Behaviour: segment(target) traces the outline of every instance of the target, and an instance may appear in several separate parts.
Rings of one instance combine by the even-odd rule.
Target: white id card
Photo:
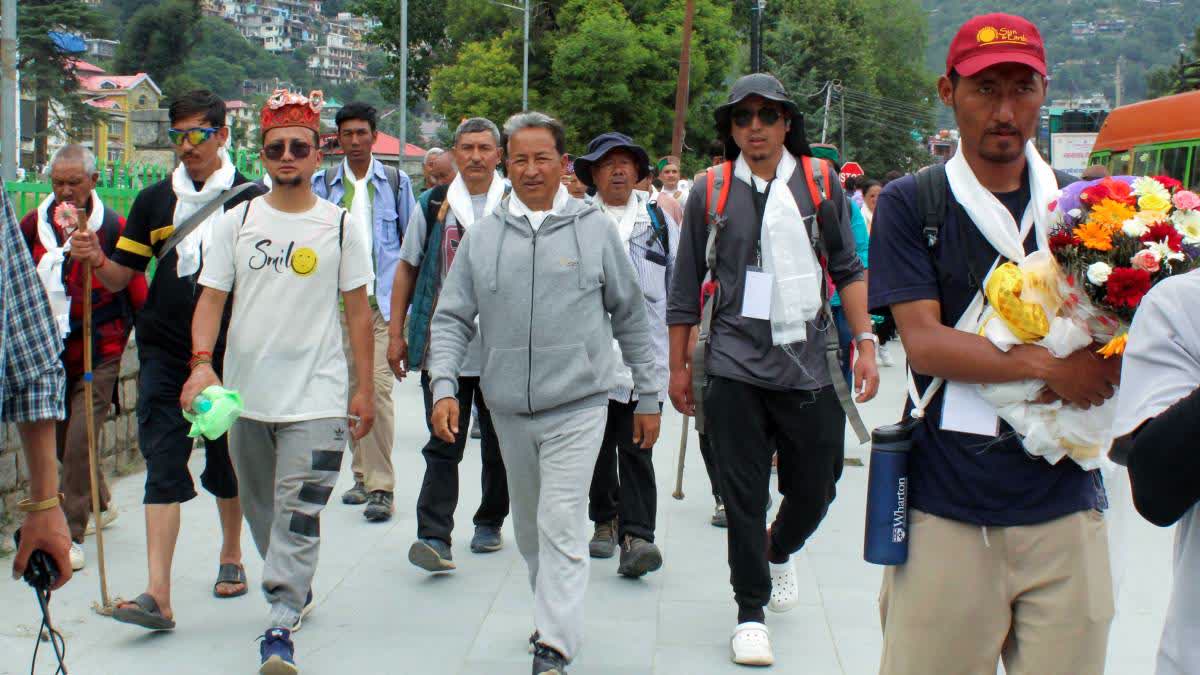
[[[745,277],[742,316],[748,318],[766,320],[770,320],[773,288],[773,275],[767,273],[756,267],[748,267]]]
[[[945,386],[941,426],[943,430],[993,437],[997,436],[999,419],[993,406],[983,398],[977,385],[954,382],[947,382]]]

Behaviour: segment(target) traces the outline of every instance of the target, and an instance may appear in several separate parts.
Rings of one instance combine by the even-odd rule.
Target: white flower
[[[1122,226],[1122,232],[1131,237],[1138,238],[1145,234],[1149,229],[1148,225],[1135,218],[1132,218],[1125,221]]]
[[[1087,275],[1088,281],[1097,286],[1101,286],[1105,284],[1114,269],[1105,262],[1096,262],[1087,267]]]
[[[1184,243],[1191,244],[1196,244],[1200,243],[1200,212],[1192,210],[1176,210],[1172,215],[1171,219],[1176,229],[1183,237]]]
[[[1138,196],[1156,195],[1164,199],[1169,203],[1171,198],[1170,192],[1162,183],[1151,177],[1141,177],[1134,180],[1131,186],[1133,193]]]
[[[1185,261],[1185,255],[1181,252],[1173,251],[1167,241],[1161,241],[1159,242],[1147,242],[1144,244],[1145,248],[1155,255],[1159,260],[1169,268],[1172,261]]]
[[[1077,220],[1082,216],[1082,212],[1079,208],[1075,208],[1068,211],[1068,215],[1074,219]]]

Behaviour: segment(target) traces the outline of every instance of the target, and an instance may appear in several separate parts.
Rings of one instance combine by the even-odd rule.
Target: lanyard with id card
[[[756,266],[748,266],[746,270],[743,299],[742,316],[753,319],[770,320],[773,285],[773,275]]]

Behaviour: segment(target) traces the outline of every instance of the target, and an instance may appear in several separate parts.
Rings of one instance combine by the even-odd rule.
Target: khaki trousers
[[[1114,609],[1106,524],[1101,512],[1082,511],[1043,524],[997,528],[983,528],[911,510],[908,563],[886,569],[879,601],[884,638],[880,675],[995,675],[1001,658],[1008,675],[1103,675],[1109,630]]]
[[[73,542],[82,543],[92,507],[91,496],[91,480],[86,419],[86,412],[89,402],[85,396],[83,378],[69,380],[67,389],[69,406],[67,419],[57,423],[57,453],[62,466],[62,489],[65,497],[63,506]],[[94,416],[93,423],[98,460],[102,441],[101,433],[109,415],[114,387],[120,372],[120,358],[115,358],[93,367],[92,407]],[[100,508],[107,511],[110,498],[109,487],[102,469],[99,474]]]
[[[375,402],[375,420],[371,431],[359,441],[350,441],[353,458],[352,469],[356,482],[363,482],[368,492],[376,491],[393,492],[395,480],[391,453],[393,444],[395,419],[392,395],[395,378],[389,367],[386,356],[388,341],[388,326],[379,309],[373,309],[371,314],[374,339],[374,359],[373,363]],[[350,395],[357,386],[357,382],[347,324],[342,313],[343,344],[349,373]]]

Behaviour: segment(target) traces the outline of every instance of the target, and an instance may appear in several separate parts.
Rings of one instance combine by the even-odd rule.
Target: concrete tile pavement
[[[426,435],[419,386],[410,379],[397,386],[396,519],[382,526],[365,522],[358,508],[344,507],[336,497],[351,484],[348,457],[333,501],[323,515],[321,560],[315,583],[316,609],[296,637],[298,665],[307,674],[468,673],[472,675],[515,675],[530,672],[526,641],[532,628],[532,604],[526,572],[506,523],[504,551],[476,556],[467,547],[480,491],[478,441],[472,441],[462,467],[461,495],[454,549],[459,571],[444,577],[428,577],[407,563],[406,552],[415,534],[415,502],[424,466],[420,451]],[[707,524],[713,504],[693,433],[687,450],[684,501],[671,500],[682,417],[668,411],[655,459],[660,491],[658,539],[666,560],[663,570],[634,582],[616,576],[616,560],[594,561],[588,595],[585,646],[571,675],[712,675],[746,672],[728,661],[728,638],[736,617],[728,580],[723,532]],[[262,565],[247,532],[242,537],[251,592],[240,599],[218,600],[211,596],[219,537],[213,498],[205,494],[183,506],[183,527],[176,554],[173,601],[179,627],[173,634],[149,634],[95,615],[89,607],[99,596],[94,537],[87,540],[88,567],[52,600],[53,613],[67,640],[70,672],[82,675],[177,673],[181,675],[257,672],[257,637],[264,629],[267,608],[258,589]],[[801,605],[788,614],[769,616],[777,664],[771,672],[813,675],[866,675],[877,672],[880,643],[877,597],[881,570],[860,559],[867,468],[847,466],[830,514],[797,561],[801,590]],[[1108,673],[1115,675],[1150,674],[1170,584],[1170,534],[1133,517],[1120,535],[1128,555],[1117,618],[1112,627]],[[143,475],[118,480],[112,493],[123,515],[105,536],[110,594],[132,598],[145,584],[144,534],[140,504]],[[0,675],[28,672],[36,620],[32,593],[21,583],[0,583]],[[864,411],[868,427],[895,421],[903,399],[902,369],[883,369],[884,391]],[[848,456],[868,459],[867,449],[848,443]],[[37,673],[52,673],[44,646]],[[198,477],[204,460],[198,452],[192,465]]]

